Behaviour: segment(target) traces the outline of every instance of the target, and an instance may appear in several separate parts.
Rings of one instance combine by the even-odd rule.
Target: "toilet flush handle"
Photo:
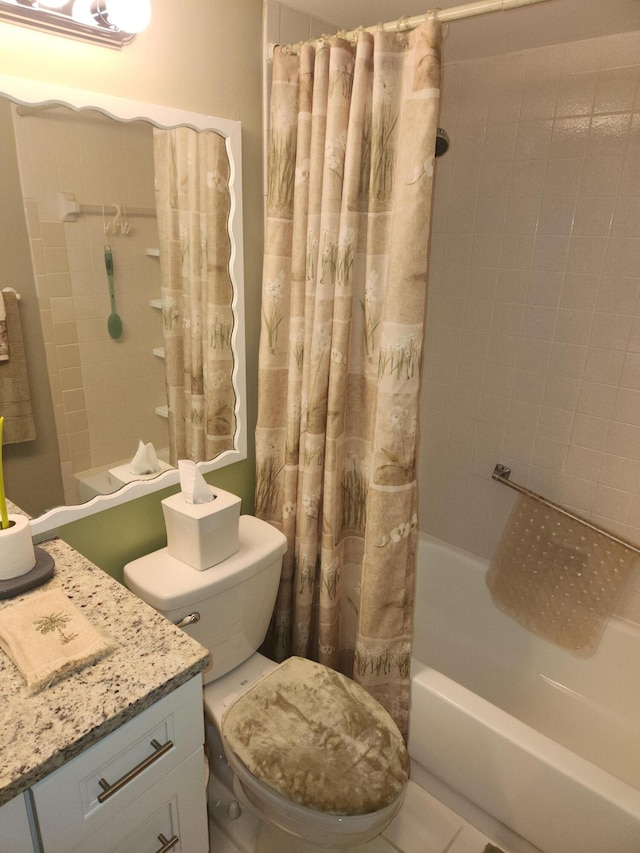
[[[200,621],[200,615],[197,611],[184,617],[175,623],[177,627],[182,628],[186,627],[187,625],[194,624]]]

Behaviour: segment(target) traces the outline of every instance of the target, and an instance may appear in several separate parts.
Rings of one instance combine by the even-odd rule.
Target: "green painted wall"
[[[93,563],[106,571],[117,580],[122,582],[124,565],[131,560],[166,546],[166,532],[160,500],[178,491],[180,486],[174,486],[64,526],[60,530],[60,536]],[[242,499],[241,513],[252,514],[254,510],[254,460],[246,460],[208,474],[206,478],[211,485],[237,495]]]

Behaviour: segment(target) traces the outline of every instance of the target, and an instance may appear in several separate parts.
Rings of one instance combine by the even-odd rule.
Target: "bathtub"
[[[547,853],[640,853],[640,631],[622,620],[611,618],[595,656],[582,659],[533,635],[500,612],[493,604],[484,583],[487,562],[421,533],[418,555],[415,632],[411,679],[409,746],[414,776],[433,780],[439,794],[446,791],[453,805],[464,804],[475,814],[487,816],[498,826],[507,826],[509,837],[525,839],[521,850],[539,849]]]

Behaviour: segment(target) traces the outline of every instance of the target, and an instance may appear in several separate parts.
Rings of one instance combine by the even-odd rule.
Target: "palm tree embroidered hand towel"
[[[35,693],[86,666],[96,662],[115,648],[115,644],[97,630],[59,587],[30,594],[19,602],[0,611],[0,646],[11,659],[24,677],[28,692]]]

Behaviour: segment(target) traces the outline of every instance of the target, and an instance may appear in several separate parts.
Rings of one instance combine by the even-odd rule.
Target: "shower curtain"
[[[358,680],[391,714],[406,734],[417,528],[416,451],[419,382],[425,306],[432,183],[439,91],[441,33],[432,19],[410,34],[360,33],[355,46],[336,37],[315,47],[305,44],[297,57],[276,49],[273,68],[259,374],[259,408],[256,435],[256,514],[282,529],[289,542],[270,634],[270,651],[278,661],[292,654],[315,659]]]
[[[169,414],[169,448],[171,464],[176,465],[179,459],[208,460],[233,447],[236,428],[231,339],[233,328],[233,287],[229,271],[231,249],[228,228],[230,206],[229,181],[229,162],[224,138],[212,131],[197,132],[185,126],[170,130],[154,129],[154,158],[161,275],[161,298],[165,360],[165,377]]]

